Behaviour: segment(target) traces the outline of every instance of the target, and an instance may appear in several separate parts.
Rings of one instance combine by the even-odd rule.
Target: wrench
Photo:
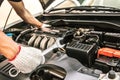
[[[64,47],[65,44],[69,42],[73,39],[74,31],[75,33],[76,29],[72,29],[72,30],[67,31],[63,37],[61,37],[57,38],[55,43],[50,47],[42,52],[43,54],[44,55],[45,55],[51,51],[56,48],[60,48]],[[62,42],[61,43],[61,41],[62,41]]]
[[[64,39],[62,38],[57,38],[55,43],[50,47],[43,51],[42,54],[45,55],[51,51],[56,48],[60,48],[64,47],[65,44],[61,44],[60,41]]]

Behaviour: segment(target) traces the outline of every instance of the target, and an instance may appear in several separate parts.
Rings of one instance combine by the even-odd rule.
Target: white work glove
[[[50,32],[51,31],[49,27],[50,27],[52,26],[48,24],[44,24],[44,22],[41,27],[41,30],[46,32]]]
[[[21,46],[21,49],[17,56],[16,56],[14,60],[10,61],[9,62],[15,66],[19,71],[20,69],[20,72],[25,73],[29,73],[35,69],[38,65],[43,64],[44,64],[45,60],[44,56],[42,55],[41,50],[31,47],[25,47]]]
[[[42,28],[46,28],[51,27],[51,25],[43,23],[41,27]]]

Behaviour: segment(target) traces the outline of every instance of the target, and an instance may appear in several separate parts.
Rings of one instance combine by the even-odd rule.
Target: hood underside
[[[39,0],[44,10],[54,1],[56,0]]]

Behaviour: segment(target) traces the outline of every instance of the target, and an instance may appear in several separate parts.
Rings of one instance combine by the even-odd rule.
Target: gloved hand
[[[21,46],[20,53],[19,51],[18,55],[15,57],[16,58],[11,61],[8,61],[16,67],[16,68],[20,70],[20,72],[25,73],[29,73],[34,70],[37,66],[44,63],[45,62],[45,58],[44,57],[41,53],[41,50],[31,47],[25,47]]]
[[[41,27],[41,30],[46,32],[50,32],[51,31],[49,27],[50,27],[52,26],[48,24],[44,24],[44,22]]]

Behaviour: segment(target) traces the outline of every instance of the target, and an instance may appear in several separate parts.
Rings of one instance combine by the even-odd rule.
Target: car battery
[[[100,48],[98,51],[97,57],[99,58],[100,55],[103,55],[109,57],[113,57],[120,58],[120,50],[118,50],[110,48]]]
[[[109,48],[100,48],[99,50],[98,48],[97,59],[96,58],[95,62],[94,66],[98,69],[99,69],[106,73],[107,72],[112,69],[116,71],[120,71],[120,53],[119,55],[120,51],[115,49]]]
[[[72,57],[76,59],[86,66],[91,67],[91,66],[95,60],[96,56],[97,56],[96,53],[98,46],[97,48],[96,44],[89,44],[81,43],[78,41],[72,41],[71,43],[66,46],[66,52],[69,57]]]

